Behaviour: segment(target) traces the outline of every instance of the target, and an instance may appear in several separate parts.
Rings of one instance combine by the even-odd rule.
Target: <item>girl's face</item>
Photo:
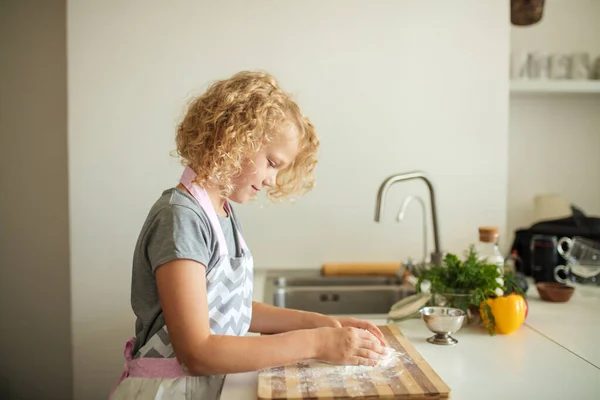
[[[267,146],[263,146],[254,156],[248,159],[243,163],[241,174],[234,179],[232,183],[234,188],[228,199],[238,203],[244,203],[256,196],[264,187],[271,187],[275,185],[276,179],[278,172],[287,167],[294,159],[298,153],[298,142],[299,134],[297,128],[292,124],[286,124],[279,134],[275,136]]]

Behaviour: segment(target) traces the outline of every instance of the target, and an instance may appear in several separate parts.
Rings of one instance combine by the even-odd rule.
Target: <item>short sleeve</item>
[[[211,258],[211,234],[206,222],[193,210],[187,207],[179,205],[169,205],[159,211],[149,227],[146,238],[146,250],[153,274],[160,265],[176,259],[189,259],[201,263],[208,269]]]

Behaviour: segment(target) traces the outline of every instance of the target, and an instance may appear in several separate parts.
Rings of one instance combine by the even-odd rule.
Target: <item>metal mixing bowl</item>
[[[432,344],[445,345],[453,345],[459,342],[450,335],[461,329],[466,313],[460,309],[448,307],[439,307],[434,306],[430,307],[425,307],[420,310],[421,316],[429,330],[436,334],[426,340]]]

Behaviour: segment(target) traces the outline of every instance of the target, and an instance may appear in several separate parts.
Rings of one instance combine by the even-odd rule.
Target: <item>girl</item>
[[[264,189],[269,199],[280,199],[312,189],[318,142],[313,125],[269,74],[257,72],[241,72],[228,79],[217,82],[191,104],[176,133],[177,151],[185,168],[178,185],[163,192],[151,209],[143,226],[136,245],[133,259],[131,305],[136,316],[135,335],[125,346],[126,368],[111,396],[115,399],[150,398],[219,399],[225,374],[251,371],[312,359],[338,364],[373,365],[385,353],[383,336],[377,328],[368,322],[348,318],[338,319],[320,314],[279,308],[252,301],[253,260],[230,202],[246,203]],[[246,336],[247,331],[268,334],[261,336]]]

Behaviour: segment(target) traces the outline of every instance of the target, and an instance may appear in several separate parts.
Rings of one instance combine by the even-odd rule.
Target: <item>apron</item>
[[[205,190],[192,183],[196,175],[192,168],[186,167],[180,181],[198,202],[207,215],[218,240],[219,260],[217,264],[206,276],[210,328],[211,334],[242,336],[248,332],[252,315],[252,300],[253,258],[238,228],[233,230],[237,249],[242,249],[234,257],[230,257],[224,235],[215,210]],[[177,360],[170,342],[166,324],[143,345],[133,358],[132,353],[136,341],[135,336],[126,342],[124,353],[126,361],[124,371],[111,394],[110,399],[151,399],[155,400],[170,399],[201,399],[214,400],[219,399],[226,375],[191,376]],[[233,222],[233,214],[227,201],[224,206]]]

